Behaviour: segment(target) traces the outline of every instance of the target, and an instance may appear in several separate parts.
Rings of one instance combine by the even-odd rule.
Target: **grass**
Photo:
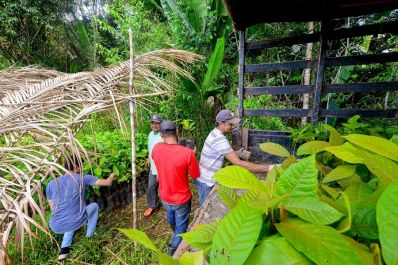
[[[22,261],[21,253],[10,250],[13,260],[13,264],[29,264],[33,265],[56,264],[81,264],[85,265],[98,264],[127,265],[125,264],[157,264],[157,256],[151,251],[138,244],[136,250],[133,242],[118,231],[117,228],[132,228],[133,219],[132,216],[132,205],[128,205],[109,212],[100,212],[96,233],[93,238],[85,238],[85,233],[86,227],[79,229],[74,238],[73,249],[67,260],[62,262],[56,261],[59,250],[55,241],[41,233],[41,240],[34,240],[32,249],[27,239],[25,244],[24,257]],[[163,209],[161,209],[149,218],[144,218],[143,213],[147,206],[145,195],[137,199],[137,228],[145,232],[153,240],[158,248],[165,252],[172,235],[170,228],[166,221],[166,217]],[[194,211],[197,207],[197,200],[196,189],[191,187],[194,194],[193,210],[189,220],[193,219]],[[59,245],[63,236],[53,234]]]

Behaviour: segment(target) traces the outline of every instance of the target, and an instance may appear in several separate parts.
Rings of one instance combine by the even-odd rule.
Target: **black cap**
[[[175,135],[176,133],[176,127],[174,123],[172,121],[168,120],[165,120],[161,122],[160,127],[160,131],[162,134],[166,134]]]
[[[151,116],[150,121],[153,122],[159,122],[159,123],[163,121],[161,120],[163,120],[161,115],[157,114],[155,114]]]

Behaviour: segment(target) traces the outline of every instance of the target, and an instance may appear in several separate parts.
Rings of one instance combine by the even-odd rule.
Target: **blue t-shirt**
[[[95,176],[89,175],[74,174],[73,176],[69,175],[65,175],[57,178],[49,182],[46,188],[46,194],[47,200],[52,200],[53,202],[52,211],[49,224],[51,228],[54,232],[59,234],[74,231],[81,227],[87,218],[86,212],[85,193],[85,188],[88,186],[92,186],[96,183],[97,179]]]

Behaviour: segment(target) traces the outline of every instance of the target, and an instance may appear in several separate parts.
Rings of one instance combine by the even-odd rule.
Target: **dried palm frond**
[[[13,67],[0,71],[0,82],[1,86],[0,93],[0,99],[7,93],[24,88],[26,86],[42,82],[42,81],[50,78],[54,78],[63,74],[63,73],[57,71],[36,66],[25,67],[21,68]]]
[[[90,114],[106,110],[117,109],[116,105],[131,99],[138,104],[147,97],[157,96],[172,92],[175,85],[172,81],[174,76],[182,76],[191,80],[193,76],[184,68],[201,59],[201,56],[185,51],[168,49],[146,53],[134,59],[135,90],[135,96],[127,95],[127,89],[123,85],[129,71],[128,61],[111,68],[101,68],[91,72],[84,72],[73,74],[66,74],[34,67],[4,70],[0,72],[0,91],[5,91],[0,97],[0,223],[2,243],[0,247],[0,262],[5,262],[6,250],[11,231],[15,231],[16,245],[21,247],[22,253],[26,234],[31,239],[37,237],[37,230],[49,234],[45,218],[45,206],[42,185],[48,178],[64,174],[66,170],[58,163],[66,156],[75,155],[88,158],[88,154],[75,137]],[[43,80],[47,75],[52,78]]]

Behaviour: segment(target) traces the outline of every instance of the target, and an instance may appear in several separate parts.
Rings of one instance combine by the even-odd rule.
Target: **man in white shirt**
[[[231,111],[224,109],[219,112],[216,117],[217,126],[209,134],[205,142],[201,153],[200,162],[200,170],[201,174],[199,178],[194,181],[198,189],[199,195],[199,205],[202,206],[212,188],[215,184],[214,175],[223,165],[224,157],[228,159],[230,163],[245,168],[254,173],[258,173],[267,172],[272,169],[273,165],[257,164],[245,161],[240,159],[237,154],[232,148],[226,136],[228,134],[232,132],[235,124],[239,123],[239,119],[234,117],[234,115]]]

